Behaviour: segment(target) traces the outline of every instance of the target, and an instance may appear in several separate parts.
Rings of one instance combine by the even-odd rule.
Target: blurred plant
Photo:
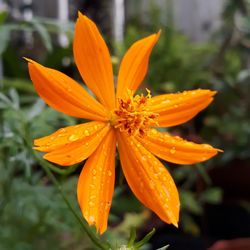
[[[63,49],[54,44],[49,32],[58,33],[57,24],[54,20],[36,19],[41,27],[37,27],[37,23],[15,22],[9,23],[6,12],[0,14],[0,53],[3,59],[4,67],[4,78],[0,80],[0,212],[0,248],[7,249],[44,249],[82,249],[82,246],[93,247],[83,234],[81,230],[44,173],[41,169],[24,138],[23,122],[27,126],[32,138],[39,137],[50,133],[60,127],[75,124],[77,121],[45,107],[44,103],[35,97],[33,88],[21,60],[20,48],[10,41],[12,31],[36,31],[39,40],[42,40],[43,49],[34,55],[42,58],[46,65],[74,74],[70,49]],[[226,151],[220,157],[203,165],[182,167],[176,167],[171,171],[181,190],[182,209],[181,224],[184,229],[194,234],[198,234],[200,230],[196,218],[201,216],[205,203],[219,203],[222,198],[222,191],[212,185],[208,172],[211,168],[226,167],[234,158],[249,162],[250,148],[250,120],[249,116],[250,104],[248,94],[250,90],[249,53],[250,16],[249,11],[249,1],[236,0],[227,0],[224,13],[224,26],[212,39],[217,39],[217,43],[213,41],[205,44],[195,44],[171,27],[162,30],[161,39],[152,54],[149,74],[144,84],[149,83],[155,93],[171,92],[197,87],[218,89],[218,96],[213,104],[206,112],[205,119],[202,114],[195,120],[183,126],[177,130],[173,128],[174,133],[185,136],[187,131],[192,134],[192,140],[200,142],[197,132],[210,143]],[[105,237],[109,241],[115,246],[120,242],[127,244],[128,230],[134,220],[138,221],[138,229],[148,220],[139,204],[127,192],[122,184],[116,191],[120,194],[114,197],[113,207],[111,211],[110,222],[113,226]],[[138,21],[129,23],[126,34],[124,47],[120,45],[114,62],[118,63],[120,56],[131,43],[146,34],[157,31],[159,25],[156,14],[153,19],[155,23],[143,27]],[[75,176],[69,173],[70,181],[65,180],[63,172],[54,173],[61,183],[67,196],[73,197],[76,183]],[[68,25],[65,31],[71,38],[72,30],[72,24]],[[130,214],[132,206],[137,208],[137,215]],[[76,201],[72,198],[72,204],[76,205]],[[130,211],[123,218],[125,211]],[[66,58],[66,64],[62,61]]]
[[[0,105],[0,168],[1,173],[0,184],[0,222],[2,226],[0,230],[0,248],[7,249],[46,249],[44,248],[52,249],[78,249],[84,240],[84,248],[93,247],[93,246],[81,229],[75,222],[74,218],[63,202],[66,196],[76,196],[71,192],[75,185],[75,179],[73,175],[70,179],[66,181],[65,176],[70,174],[77,166],[71,168],[63,169],[57,168],[41,159],[39,155],[32,150],[31,139],[49,133],[61,126],[75,125],[76,120],[45,107],[44,103],[35,97],[33,88],[25,78],[22,79],[18,78],[24,74],[17,74],[12,75],[16,78],[4,77],[1,82]],[[11,30],[23,30],[22,26],[18,27],[19,23],[17,21],[17,26],[12,27],[7,24],[3,24],[6,34],[6,42],[2,52],[4,57],[8,61],[12,62],[12,64],[5,64],[5,72],[9,72],[16,67],[16,60],[12,60],[13,53],[9,53],[11,44],[9,42]],[[124,248],[127,244],[123,235],[124,231],[121,229],[120,240],[113,246],[109,246],[104,242],[99,244],[99,240],[93,233],[92,228],[86,231],[94,239],[101,249],[120,249],[120,241],[124,242]],[[154,231],[141,241],[135,243],[135,238],[129,241],[128,249],[138,249],[147,242]],[[49,52],[56,55],[50,63],[61,64],[61,59],[67,50],[59,51],[54,48]],[[73,206],[68,204],[73,212],[77,207],[75,199],[70,199]],[[75,216],[81,224],[84,229],[84,224],[74,211]],[[57,197],[58,189],[63,197]],[[56,184],[57,191],[52,184]],[[45,175],[44,171],[48,174],[49,178]],[[134,217],[140,218],[140,214]],[[38,165],[43,167],[44,172]],[[56,174],[58,181],[55,178],[54,174]]]
[[[21,109],[21,98],[14,89],[10,89],[8,95],[0,94],[0,113],[1,117],[0,122],[0,169],[1,173],[0,178],[0,249],[43,249],[47,248],[60,249],[64,249],[73,248],[79,245],[79,242],[86,241],[86,246],[89,244],[87,239],[83,236],[78,225],[74,223],[74,219],[52,185],[51,186],[48,179],[44,174],[35,164],[36,161],[30,151],[30,145],[27,144],[27,131],[32,132],[37,125],[41,129],[50,130],[52,125],[48,125],[51,116],[40,116],[41,113],[45,112],[44,105],[40,100],[32,106],[25,109]],[[75,185],[75,178],[71,178],[71,180],[64,183],[65,192],[72,196],[73,189]],[[64,117],[54,113],[53,122],[63,121]],[[32,120],[39,115],[39,121]],[[76,208],[75,199],[72,202]],[[65,238],[69,240],[59,240]],[[43,127],[39,126],[43,123]]]

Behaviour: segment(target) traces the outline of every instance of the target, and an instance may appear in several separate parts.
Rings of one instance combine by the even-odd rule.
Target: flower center
[[[137,135],[143,136],[150,126],[158,126],[156,119],[159,114],[152,112],[148,110],[148,103],[151,98],[150,92],[147,88],[148,95],[146,96],[141,95],[137,95],[133,96],[133,91],[128,90],[128,94],[126,99],[118,99],[118,108],[113,111],[111,115],[110,123],[114,126],[114,128],[118,129],[122,132],[126,132],[129,135]]]

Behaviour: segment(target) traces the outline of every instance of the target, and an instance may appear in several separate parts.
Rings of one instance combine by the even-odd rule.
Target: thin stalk
[[[109,243],[101,241],[97,236],[91,229],[87,224],[88,223],[84,222],[77,212],[76,212],[67,198],[64,193],[60,184],[53,174],[47,164],[48,163],[41,158],[40,157],[37,152],[33,150],[32,152],[34,156],[39,163],[42,167],[54,185],[55,185],[63,199],[66,204],[76,219],[80,224],[82,228],[86,233],[95,245],[101,249],[106,250],[110,249]]]
[[[50,168],[49,163],[42,159],[38,153],[36,151],[32,150],[31,140],[27,126],[28,125],[24,122],[25,140],[28,146],[35,158],[44,170],[51,181],[55,186],[69,209],[81,226],[81,227],[95,245],[101,249],[105,250],[109,250],[112,248],[111,247],[108,242],[103,241],[93,232],[89,226],[75,210],[72,206],[71,204],[64,193],[60,184],[52,172]]]

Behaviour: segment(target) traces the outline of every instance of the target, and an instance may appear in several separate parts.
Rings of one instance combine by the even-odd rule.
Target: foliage
[[[78,78],[78,74],[72,66],[72,53],[70,48],[60,48],[51,37],[51,33],[56,34],[63,29],[72,40],[72,22],[67,25],[46,19],[35,19],[31,22],[7,22],[7,13],[0,13],[0,53],[4,67],[4,75],[0,82],[0,231],[0,249],[85,249],[93,247],[78,225],[33,155],[30,144],[32,139],[49,134],[60,127],[76,124],[77,120],[64,115],[49,108],[37,97],[28,77],[26,66],[21,57],[32,53],[26,48],[18,48],[12,38],[13,31],[23,32],[25,31],[38,33],[34,46],[34,57],[39,58],[48,66],[61,70]],[[202,216],[204,205],[208,203],[213,204],[219,203],[222,198],[222,190],[213,186],[208,172],[214,168],[225,167],[236,158],[249,162],[250,148],[250,103],[248,95],[250,88],[249,82],[250,78],[249,62],[250,7],[248,1],[227,1],[224,13],[224,24],[221,30],[213,37],[213,41],[200,44],[191,42],[188,38],[171,27],[162,29],[161,39],[152,54],[148,75],[144,82],[146,88],[148,84],[155,94],[179,91],[196,88],[211,88],[217,90],[218,94],[213,105],[193,120],[177,129],[171,128],[171,132],[195,141],[200,142],[199,134],[206,142],[223,149],[224,153],[207,163],[194,166],[166,166],[172,173],[180,190],[182,205],[181,228],[194,234],[201,233],[195,218]],[[127,244],[131,225],[135,223],[139,229],[149,221],[149,216],[142,207],[130,194],[121,176],[113,201],[110,222],[112,227],[103,237],[113,244]],[[155,23],[143,27],[137,21],[128,23],[124,45],[114,46],[116,67],[123,53],[134,41],[143,36],[156,31],[159,27],[155,13],[153,12]],[[79,172],[78,165],[68,172],[63,169],[51,166],[73,205],[77,209],[75,190],[77,175],[71,171]],[[131,231],[129,245],[133,245],[135,241],[135,233]]]

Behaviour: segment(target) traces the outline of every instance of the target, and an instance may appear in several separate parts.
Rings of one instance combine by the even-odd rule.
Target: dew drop
[[[97,130],[98,128],[97,124],[96,126],[95,124],[94,129]]]
[[[90,201],[88,202],[90,203],[88,203],[90,207],[93,207],[95,205],[94,202]]]
[[[150,189],[154,189],[155,185],[155,184],[151,179],[149,185]]]
[[[170,150],[171,155],[172,154],[175,154],[176,152],[175,146],[174,148],[173,146]]]
[[[171,100],[167,99],[163,101],[162,100],[162,104],[166,104],[170,102],[170,101]]]
[[[179,141],[183,140],[182,139],[181,137],[177,136],[174,137],[174,138]]]
[[[96,175],[97,171],[94,169],[93,168],[92,174],[95,175]]]
[[[73,134],[69,136],[68,140],[73,142],[74,141],[78,140],[78,137],[74,134]]]
[[[105,210],[108,210],[110,208],[111,204],[110,200],[109,202],[108,200],[105,206]]]
[[[88,221],[90,223],[94,223],[95,219],[95,217],[93,216],[89,216]]]
[[[85,136],[89,136],[90,134],[88,130],[85,130],[84,133]]]
[[[108,176],[112,176],[112,173],[109,169],[108,174]]]
[[[157,130],[155,129],[153,129],[152,132],[152,134],[157,134]]]

